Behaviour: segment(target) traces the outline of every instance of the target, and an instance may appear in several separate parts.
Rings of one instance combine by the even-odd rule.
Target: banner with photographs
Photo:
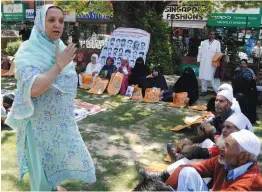
[[[108,39],[103,48],[99,57],[99,61],[102,65],[106,64],[106,58],[109,56],[113,57],[115,66],[118,67],[121,65],[121,57],[125,56],[127,57],[129,61],[129,65],[133,68],[135,64],[136,59],[139,57],[143,57],[144,61],[146,61],[146,56],[149,48],[150,38],[150,33],[147,32],[143,30],[134,28],[121,28],[123,27],[115,29],[112,34]]]

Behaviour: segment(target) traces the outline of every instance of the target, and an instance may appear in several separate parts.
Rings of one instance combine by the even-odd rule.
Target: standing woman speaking
[[[73,110],[74,108],[74,99],[76,95],[77,81],[77,75],[75,71],[75,66],[72,60],[74,59],[76,49],[74,44],[71,44],[66,47],[60,39],[64,28],[64,17],[62,8],[53,5],[43,5],[39,11],[35,19],[35,23],[30,38],[21,45],[15,57],[17,86],[14,103],[5,123],[17,131],[17,140],[18,162],[21,180],[25,173],[29,172],[30,176],[30,185],[32,191],[43,191],[58,190],[66,190],[58,185],[65,180],[81,180],[87,183],[92,183],[96,181],[95,168],[92,159],[75,123]]]

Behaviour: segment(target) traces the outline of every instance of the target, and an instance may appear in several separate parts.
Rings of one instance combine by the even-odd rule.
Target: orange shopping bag
[[[144,103],[145,102],[159,102],[160,98],[161,90],[162,89],[154,87],[152,88],[147,88],[145,91]]]
[[[134,100],[143,100],[142,92],[142,88],[139,88],[137,84],[136,86],[135,84],[134,89],[131,99]]]
[[[82,84],[81,88],[88,89],[90,89],[92,87],[93,83],[93,76],[90,74],[82,74]]]
[[[98,76],[95,80],[95,81],[92,87],[88,92],[93,94],[97,94],[99,95],[103,94],[103,93],[107,86],[108,82],[108,80],[106,79],[102,79],[99,77]]]
[[[220,60],[223,56],[223,53],[217,52],[215,56],[214,56],[212,60],[212,64],[213,66],[218,67],[220,66]]]
[[[112,73],[110,81],[107,88],[107,92],[111,95],[115,95],[119,93],[123,79],[124,75],[122,73],[118,72],[116,73]]]
[[[181,93],[176,93],[174,97],[173,98],[173,103],[171,103],[167,106],[176,107],[183,107],[187,104],[188,98],[188,93],[186,92],[179,92]]]

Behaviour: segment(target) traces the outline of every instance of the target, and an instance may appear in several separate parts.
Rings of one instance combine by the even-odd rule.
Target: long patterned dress
[[[61,92],[59,89],[52,86],[47,91],[37,98],[30,95],[32,85],[37,75],[41,73],[38,68],[30,66],[23,68],[18,79],[19,83],[17,89],[15,100],[13,105],[17,106],[15,110],[24,107],[26,102],[31,99],[33,106],[33,114],[27,118],[19,120],[14,118],[12,109],[6,123],[17,130],[17,140],[18,162],[20,174],[20,180],[28,170],[28,162],[26,156],[26,137],[28,137],[26,129],[31,126],[36,146],[35,145],[36,150],[39,154],[39,161],[48,181],[52,186],[56,186],[64,180],[81,180],[88,183],[92,183],[96,181],[95,170],[93,162],[85,144],[81,136],[76,123],[75,123],[73,110],[74,108],[74,99],[76,95],[77,76],[75,70],[69,75],[58,75],[53,85],[57,84],[61,87],[65,86],[67,89],[74,90],[73,94]],[[26,113],[27,109],[22,110]]]

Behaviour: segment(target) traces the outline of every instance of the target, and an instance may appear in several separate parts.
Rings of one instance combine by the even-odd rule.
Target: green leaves
[[[83,0],[79,1],[54,1],[54,4],[60,6],[64,9],[71,11],[75,10],[77,15],[83,13],[88,13],[91,11],[104,15],[112,16],[113,14],[113,10],[112,5],[110,1],[96,1]]]

